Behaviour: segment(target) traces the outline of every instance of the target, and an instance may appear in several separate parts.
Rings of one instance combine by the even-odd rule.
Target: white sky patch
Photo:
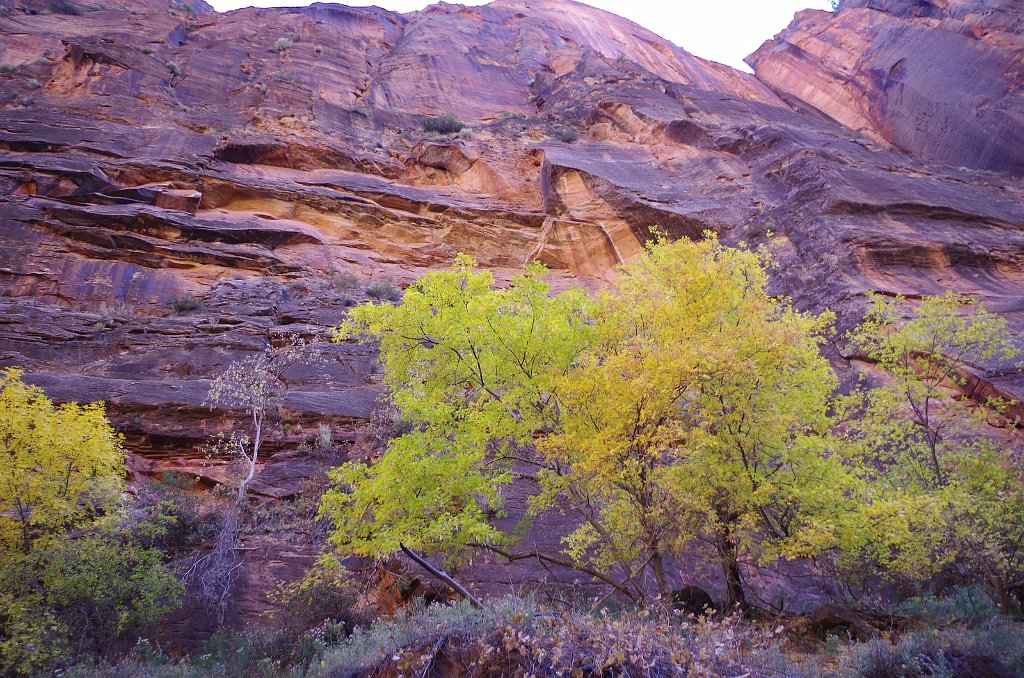
[[[588,4],[629,19],[680,46],[692,54],[750,72],[750,68],[743,63],[743,58],[754,51],[766,40],[772,37],[789,24],[795,12],[809,8],[831,10],[830,0],[588,0]],[[219,12],[250,6],[269,7],[310,5],[313,0],[208,0]],[[426,0],[374,0],[367,2],[351,0],[340,4],[363,6],[375,5],[399,12],[417,11],[429,4]],[[464,0],[457,4],[472,5],[486,4],[485,0]]]

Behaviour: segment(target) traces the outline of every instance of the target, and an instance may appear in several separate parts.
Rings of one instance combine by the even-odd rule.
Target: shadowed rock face
[[[349,306],[367,299],[366,281],[384,278],[402,286],[465,250],[503,280],[533,259],[548,263],[558,288],[577,282],[592,289],[615,280],[615,265],[637,255],[653,224],[675,238],[715,231],[725,242],[773,243],[778,261],[772,284],[806,310],[835,309],[841,331],[859,321],[866,290],[911,296],[954,290],[978,296],[1024,337],[1024,174],[1020,4],[1009,0],[943,3],[848,0],[839,13],[801,12],[789,28],[751,57],[757,77],[699,59],[623,19],[565,0],[504,0],[473,8],[442,4],[409,14],[325,4],[298,9],[246,9],[222,15],[169,0],[80,2],[80,15],[28,14],[10,0],[0,4],[0,104],[0,365],[19,365],[57,400],[106,400],[140,477],[175,470],[220,483],[227,471],[197,451],[213,433],[241,423],[239,413],[204,405],[209,383],[230,362],[297,334],[311,338],[338,323]],[[264,498],[292,497],[323,466],[293,452],[327,423],[344,454],[362,454],[363,429],[381,389],[372,347],[324,343],[326,367],[292,370],[252,493]],[[312,550],[288,535],[259,547],[288,554],[270,568],[253,555],[234,607],[233,624],[256,618],[270,580],[297,574]],[[1024,397],[1024,376],[977,364],[972,389]],[[431,137],[420,130],[425,117],[452,112],[472,129],[460,135]],[[479,586],[509,586],[510,568],[482,560],[470,575]],[[184,612],[170,633],[186,644],[202,635]],[[554,549],[568,517],[532,537]],[[201,308],[174,310],[185,294],[201,298]],[[537,581],[548,573],[527,569],[519,581]],[[829,353],[845,369],[840,341]]]

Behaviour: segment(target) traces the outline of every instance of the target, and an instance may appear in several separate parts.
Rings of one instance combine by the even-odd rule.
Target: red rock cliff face
[[[1015,2],[848,2],[838,14],[808,12],[751,58],[758,77],[699,59],[624,19],[566,0],[502,0],[473,9],[443,3],[409,15],[329,4],[293,9],[187,13],[178,1],[86,2],[80,15],[33,14],[0,1],[0,365],[20,365],[56,399],[106,400],[140,474],[180,470],[218,483],[225,470],[196,453],[200,443],[239,417],[202,405],[211,379],[229,362],[296,333],[309,336],[339,323],[347,307],[369,297],[344,274],[404,283],[466,251],[504,278],[535,258],[550,265],[559,283],[595,287],[615,279],[614,265],[636,255],[654,224],[676,238],[715,231],[727,242],[765,243],[771,231],[779,257],[773,285],[803,308],[837,310],[840,331],[859,321],[865,290],[914,296],[954,290],[978,296],[1019,331],[1024,327],[1024,200],[1021,86],[1021,6]],[[345,446],[356,442],[381,389],[371,347],[325,344],[326,368],[294,371],[253,493],[266,498],[293,497],[323,466],[293,451],[325,422]],[[237,623],[260,611],[268,582],[300,572],[312,549],[294,534],[287,542],[269,540],[253,551],[236,607]],[[981,388],[1021,397],[1022,375],[976,365]],[[424,117],[453,112],[472,128],[457,137],[422,133]],[[507,583],[508,570],[479,565],[474,576],[482,584]],[[175,312],[173,302],[188,293],[202,299],[200,309]],[[194,617],[183,619],[179,639],[202,637]],[[535,537],[557,546],[557,525]]]
[[[799,13],[791,26],[747,59],[760,79],[789,100],[805,104],[847,126],[919,156],[949,164],[1024,175],[1020,144],[1024,134],[1024,24],[1019,0],[844,0],[837,14],[811,10]]]

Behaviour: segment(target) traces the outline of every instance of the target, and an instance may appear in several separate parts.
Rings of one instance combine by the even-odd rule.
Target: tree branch
[[[416,553],[411,549],[400,543],[399,545],[402,551],[415,562],[434,576],[442,581],[457,593],[465,598],[477,609],[482,609],[485,607],[481,601],[474,596],[464,587],[448,574],[432,565]]]

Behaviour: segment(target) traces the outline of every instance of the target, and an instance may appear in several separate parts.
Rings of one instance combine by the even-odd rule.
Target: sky
[[[809,7],[830,10],[830,0],[587,0],[586,3],[632,20],[698,56],[749,71],[742,59],[786,26],[795,12]],[[295,6],[312,4],[312,0],[207,0],[219,11],[251,6]],[[374,5],[401,12],[417,11],[432,3],[431,0],[347,0],[341,3],[354,6]],[[457,4],[484,5],[488,0],[462,0]]]

